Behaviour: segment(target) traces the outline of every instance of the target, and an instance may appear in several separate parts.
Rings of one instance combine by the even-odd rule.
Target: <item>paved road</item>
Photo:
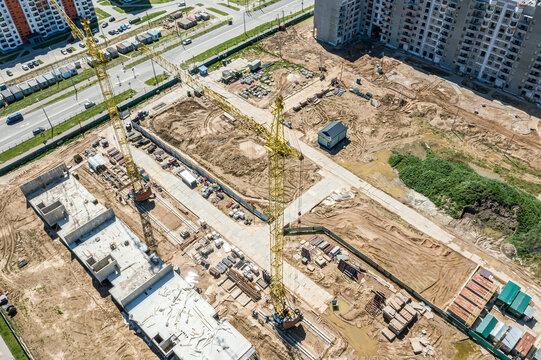
[[[178,64],[227,40],[242,34],[244,30],[244,24],[242,20],[243,12],[236,12],[236,18],[231,26],[220,28],[195,39],[193,43],[187,46],[179,46],[163,54],[165,58],[174,63]],[[43,108],[54,126],[85,110],[83,104],[88,99],[100,104],[103,100],[97,84],[78,92],[77,98],[73,95]],[[24,115],[25,120],[17,124],[8,125],[0,121],[0,152],[4,151],[12,146],[25,140],[32,136],[32,129],[39,127],[50,128],[47,120],[41,108]],[[144,92],[149,88],[143,83],[154,75],[150,60],[137,65],[131,70],[123,70],[121,65],[109,69],[109,73],[115,94],[131,88],[139,92]],[[245,16],[247,30],[254,28],[259,25],[276,19],[277,15],[293,13],[301,10],[301,6],[307,7],[313,4],[313,0],[283,0],[261,10]],[[164,71],[159,65],[154,64],[157,75]]]

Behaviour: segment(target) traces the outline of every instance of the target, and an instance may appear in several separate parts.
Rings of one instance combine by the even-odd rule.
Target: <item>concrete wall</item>
[[[107,277],[115,271],[118,264],[116,260],[113,256],[109,254],[102,259],[95,263],[91,268],[94,275],[100,283],[104,281]]]
[[[38,205],[39,211],[46,222],[50,226],[52,226],[58,222],[58,221],[66,216],[66,208],[61,202],[57,200],[52,204],[42,208],[40,206],[41,204]]]
[[[88,222],[84,224],[65,236],[63,240],[69,246],[70,244],[78,239],[95,228],[101,225],[107,221],[115,217],[113,209],[110,208],[100,214]]]
[[[143,293],[150,287],[167,275],[173,271],[172,265],[170,264],[165,265],[160,271],[151,278],[147,280],[147,281],[132,292],[123,299],[115,299],[124,307],[125,307]]]
[[[25,196],[29,201],[29,195],[37,190],[41,188],[45,188],[56,180],[65,177],[68,171],[67,166],[63,163],[36,178],[20,186],[21,190]]]

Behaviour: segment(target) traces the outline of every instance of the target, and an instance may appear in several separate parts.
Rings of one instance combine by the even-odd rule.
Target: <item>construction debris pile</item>
[[[411,304],[411,297],[403,288],[397,293],[395,294],[386,301],[386,305],[382,311],[384,320],[389,323],[388,327],[382,330],[382,334],[391,342],[417,319],[417,312]]]

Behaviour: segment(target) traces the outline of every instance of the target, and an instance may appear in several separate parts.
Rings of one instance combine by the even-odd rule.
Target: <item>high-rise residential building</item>
[[[316,6],[314,10],[314,22],[317,32],[316,37],[334,46],[344,43],[353,39],[359,34],[360,24],[360,18],[361,0],[322,0],[316,2]]]
[[[355,3],[360,5],[357,33],[361,35],[382,41],[389,47],[401,49],[424,58],[462,75],[481,80],[493,86],[502,88],[509,92],[537,101],[541,101],[541,0],[362,0]],[[344,5],[355,1],[315,0],[314,31],[318,39],[333,45],[338,45],[348,40],[340,37],[344,32],[340,20],[344,13]]]
[[[52,6],[45,0],[0,0],[0,51],[8,51],[16,48],[25,43],[38,43],[59,32],[70,28]],[[76,19],[85,17],[94,20],[96,16],[92,0],[57,0],[61,5],[68,16],[72,19]]]

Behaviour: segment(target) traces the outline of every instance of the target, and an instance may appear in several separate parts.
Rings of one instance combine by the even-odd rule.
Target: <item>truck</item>
[[[197,180],[193,174],[188,170],[184,168],[184,169],[179,170],[177,174],[183,181],[183,182],[191,188],[193,188],[197,186]]]

